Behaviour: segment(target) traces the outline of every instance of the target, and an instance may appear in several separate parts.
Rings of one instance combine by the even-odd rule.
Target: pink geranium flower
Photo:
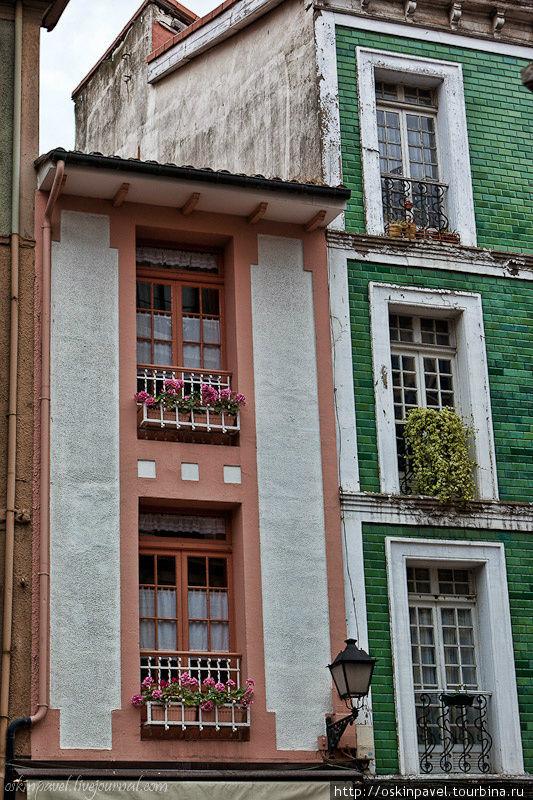
[[[210,687],[214,687],[215,685],[215,680],[211,677],[207,677],[203,682],[203,686]]]
[[[151,695],[153,699],[158,700],[162,699],[163,695],[162,691],[159,689],[155,689],[152,691],[152,695]]]
[[[155,405],[155,399],[149,394],[145,391],[140,391],[133,396],[137,403],[142,403],[147,406],[152,407]]]
[[[244,395],[239,393],[237,395],[236,393],[235,401],[240,404],[243,405],[247,404],[246,403],[246,399]]]
[[[142,685],[143,687],[148,688],[153,684],[154,684],[154,679],[150,676],[148,676],[143,680]]]
[[[219,682],[220,683],[216,683],[214,687],[215,690],[220,692],[224,692],[226,688],[224,684]]]
[[[169,684],[167,680],[162,679],[160,682],[160,687],[163,688],[167,688]]]
[[[164,387],[165,391],[172,393],[177,393],[181,389],[182,389],[184,385],[184,381],[180,379],[166,379],[164,382]]]
[[[250,679],[247,679],[246,684],[249,686],[255,686],[255,684],[254,680]]]
[[[231,679],[229,679],[226,684],[227,687],[231,689],[232,688],[236,686],[236,683]]]
[[[132,696],[131,701],[132,705],[136,707],[139,707],[143,705],[143,699],[142,695],[138,694],[136,694]]]

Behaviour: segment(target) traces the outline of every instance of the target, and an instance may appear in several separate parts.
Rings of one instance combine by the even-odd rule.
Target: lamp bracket
[[[353,724],[358,715],[358,709],[354,708],[348,716],[334,722],[331,722],[329,718],[326,718],[326,723],[327,739],[329,756],[332,757],[334,752],[337,747],[344,732],[349,725]]]

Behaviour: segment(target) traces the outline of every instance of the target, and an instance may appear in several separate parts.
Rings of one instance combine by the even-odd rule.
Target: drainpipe
[[[58,160],[53,182],[43,217],[42,228],[42,254],[41,359],[42,363],[41,376],[40,423],[40,533],[39,556],[39,666],[38,701],[36,712],[29,717],[14,720],[7,730],[7,739],[3,736],[0,746],[5,747],[3,764],[7,761],[7,767],[5,771],[4,798],[11,798],[15,795],[14,771],[11,764],[14,754],[15,735],[18,728],[40,722],[46,715],[49,707],[48,686],[49,647],[48,624],[50,576],[49,565],[49,487],[50,465],[49,457],[50,443],[50,352],[51,288],[51,254],[52,214],[64,182],[65,160]]]
[[[0,684],[0,775],[3,780],[5,765],[5,749],[9,707],[10,674],[12,641],[14,556],[16,481],[17,412],[18,334],[19,311],[18,302],[19,282],[20,188],[22,54],[22,0],[16,0],[14,38],[14,91],[12,165],[11,226],[10,242],[11,254],[9,373],[7,464],[6,499],[6,529],[5,538],[1,673]]]

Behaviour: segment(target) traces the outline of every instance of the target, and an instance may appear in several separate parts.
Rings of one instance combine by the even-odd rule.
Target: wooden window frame
[[[137,367],[174,367],[181,370],[216,372],[219,370],[206,367],[184,367],[183,362],[183,336],[182,287],[187,286],[200,289],[200,309],[201,307],[201,289],[211,289],[219,291],[220,357],[220,371],[224,372],[226,368],[226,326],[224,280],[223,257],[221,251],[215,249],[196,247],[189,245],[175,245],[175,249],[180,249],[197,252],[207,252],[217,254],[219,273],[200,274],[190,270],[168,269],[162,269],[136,265],[136,282],[143,282],[167,285],[171,286],[171,302],[172,338],[171,342],[172,354],[172,365],[146,364],[137,363]],[[203,362],[203,326],[200,324],[200,357]],[[149,246],[163,246],[159,244],[142,242],[137,244]],[[152,335],[151,340],[152,359],[154,348],[154,338]],[[136,304],[136,311],[146,311],[146,309],[139,309]],[[204,319],[201,311],[198,319]],[[152,318],[153,316],[153,299],[152,301]],[[147,337],[142,339],[148,341]]]
[[[204,651],[192,651],[189,647],[188,587],[187,564],[187,557],[194,556],[209,558],[221,557],[226,559],[228,603],[228,654],[235,653],[235,634],[231,530],[229,520],[226,518],[226,540],[211,540],[203,542],[198,540],[174,537],[159,537],[147,534],[139,535],[139,555],[168,556],[175,558],[176,578],[176,611],[177,651],[141,649],[141,656],[155,653],[162,655],[191,652],[205,654],[206,658],[211,653],[218,653],[223,651],[208,650]],[[224,516],[214,512],[202,514],[200,516]],[[155,606],[157,612],[157,589],[159,585],[155,584],[156,593]],[[148,620],[152,619],[156,621],[161,618],[141,617]],[[181,515],[186,516],[186,512],[172,511]],[[154,512],[154,509],[146,509],[146,513]],[[139,587],[148,585],[138,582]],[[208,641],[210,635],[208,618]],[[154,638],[157,645],[157,630]],[[199,516],[196,511],[192,516]],[[206,592],[210,591],[207,585]]]

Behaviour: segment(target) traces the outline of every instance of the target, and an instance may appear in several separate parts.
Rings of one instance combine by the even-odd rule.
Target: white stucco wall
[[[252,302],[256,426],[267,709],[276,712],[277,748],[282,749],[316,749],[318,736],[324,733],[324,716],[331,704],[331,684],[327,666],[330,661],[330,650],[321,454],[318,410],[314,315],[311,273],[304,271],[301,240],[259,235],[258,264],[252,266]]]
[[[118,418],[118,251],[109,248],[109,217],[68,211],[61,214],[61,242],[53,244],[52,261],[51,406],[51,452],[50,521],[51,525],[50,668],[51,707],[60,709],[60,744],[62,748],[111,749],[111,710],[120,707],[119,443]]]

